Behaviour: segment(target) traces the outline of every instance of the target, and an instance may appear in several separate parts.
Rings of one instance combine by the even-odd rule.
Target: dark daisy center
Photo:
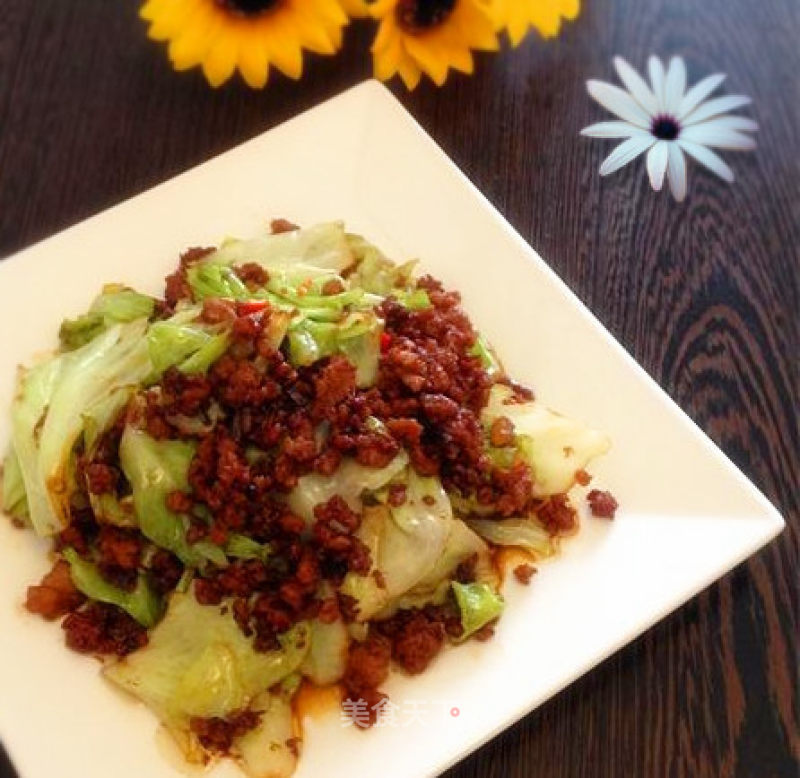
[[[435,27],[445,21],[455,8],[457,0],[399,0],[395,8],[396,18],[401,27],[410,32],[417,32]]]
[[[673,117],[661,115],[653,118],[651,126],[651,132],[657,139],[670,141],[674,140],[678,137],[681,128],[678,122]]]
[[[216,4],[224,10],[243,16],[255,16],[272,9],[278,5],[282,0],[215,0]]]

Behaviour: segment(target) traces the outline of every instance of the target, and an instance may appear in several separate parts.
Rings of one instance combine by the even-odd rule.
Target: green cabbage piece
[[[545,558],[553,555],[556,550],[553,538],[536,520],[528,518],[511,518],[507,519],[468,519],[466,524],[479,535],[495,545],[518,547],[534,553],[539,557]]]
[[[112,426],[135,393],[136,389],[135,385],[126,385],[115,388],[100,398],[82,412],[84,454],[88,459],[92,458],[103,435]]]
[[[227,265],[253,262],[262,266],[271,274],[285,270],[297,271],[308,275],[334,272],[338,273],[353,264],[353,254],[344,232],[343,225],[337,222],[319,224],[306,228],[278,234],[261,236],[247,240],[228,240],[212,254],[207,256],[204,261]]]
[[[418,310],[422,310],[433,307],[428,294],[424,289],[415,289],[403,292],[396,293],[397,300],[404,306],[409,309],[414,311]]]
[[[205,373],[211,365],[224,354],[230,342],[228,331],[219,331],[219,327],[203,327],[198,324],[181,323],[168,320],[152,324],[147,333],[148,348],[154,369],[159,375],[173,365],[186,374]]]
[[[111,584],[102,577],[96,565],[81,558],[74,549],[66,548],[62,552],[65,559],[69,562],[71,578],[77,589],[90,598],[98,601],[115,605],[126,611],[142,625],[149,628],[155,626],[163,611],[162,601],[151,587],[146,574],[139,574],[135,589],[129,592]]]
[[[346,669],[350,637],[346,626],[340,618],[328,624],[315,619],[310,622],[310,648],[300,668],[301,672],[314,683],[321,686],[336,683],[343,677]]]
[[[281,649],[264,653],[255,651],[251,640],[244,635],[230,612],[222,613],[219,607],[200,605],[190,593],[172,595],[166,614],[150,634],[148,645],[106,667],[104,673],[108,679],[145,702],[173,733],[186,730],[191,717],[222,717],[248,707],[263,692],[298,669],[308,650],[309,627],[303,621],[279,637]]]
[[[233,754],[245,774],[250,778],[290,778],[296,769],[298,758],[294,751],[287,744],[295,735],[291,702],[293,692],[291,684],[287,683],[293,676],[289,676],[280,686],[278,693],[265,692],[257,697],[251,706],[252,710],[262,712],[258,726],[236,739],[233,746]]]
[[[261,544],[249,537],[239,534],[231,534],[228,539],[225,550],[226,555],[233,558],[250,559],[258,559],[265,562],[272,552],[272,550],[269,544]]]
[[[359,235],[349,234],[347,239],[356,262],[354,270],[348,277],[352,285],[359,287],[367,292],[383,296],[393,295],[398,296],[410,286],[412,275],[418,260],[412,260],[399,265],[390,260],[375,246]],[[422,297],[415,297],[414,302],[418,303],[422,301]]]
[[[87,313],[73,320],[63,320],[59,333],[62,349],[69,350],[79,348],[116,323],[128,323],[140,318],[150,318],[153,314],[155,299],[118,284],[112,284],[104,287],[101,294],[95,299]]]
[[[454,517],[445,546],[437,561],[430,571],[410,589],[378,613],[375,617],[380,619],[390,617],[397,609],[419,608],[429,604],[440,605],[445,601],[449,590],[450,578],[457,566],[477,553],[476,579],[496,586],[499,582],[489,551],[487,544],[461,520]]]
[[[131,323],[114,325],[81,348],[58,356],[22,374],[12,408],[13,445],[20,463],[27,493],[32,525],[39,535],[52,535],[68,524],[70,501],[73,490],[73,449],[84,428],[84,414],[121,387],[140,384],[150,375],[152,369],[144,336],[147,320],[139,319]]]
[[[472,356],[476,356],[480,358],[482,366],[488,375],[493,378],[502,375],[503,371],[499,361],[492,348],[482,335],[478,335],[475,343],[469,352]]]
[[[489,400],[482,413],[482,421],[487,431],[496,417],[505,416],[513,423],[515,432],[515,446],[531,468],[534,481],[533,492],[535,497],[544,497],[565,492],[573,486],[576,472],[586,466],[590,460],[607,452],[611,446],[608,436],[581,423],[553,412],[537,402],[505,404],[505,400],[512,397],[512,390],[507,386],[496,384],[491,388]]]
[[[314,521],[314,507],[326,502],[336,495],[341,496],[353,510],[361,512],[362,506],[360,496],[364,492],[375,492],[406,468],[408,461],[408,455],[402,449],[385,468],[372,468],[361,465],[354,459],[345,458],[332,476],[324,476],[315,472],[301,477],[289,496],[288,504],[294,514],[304,519],[310,524]]]
[[[129,425],[123,432],[119,452],[122,469],[132,488],[134,507],[139,527],[142,533],[155,544],[174,553],[186,565],[199,566],[209,559],[219,564],[226,564],[226,558],[223,550],[207,542],[190,545],[186,539],[186,519],[166,508],[166,497],[171,491],[188,491],[188,469],[195,452],[194,443],[177,440],[156,440]]]
[[[399,507],[391,508],[387,505],[379,505],[366,510],[357,534],[369,549],[373,565],[367,576],[348,572],[341,587],[342,593],[357,599],[358,621],[366,621],[378,613],[391,608],[395,600],[422,582],[426,589],[434,587],[430,575],[435,569],[445,551],[454,524],[450,502],[438,479],[419,476],[409,467],[406,477],[406,502]],[[373,573],[377,570],[382,574],[384,586],[378,586]]]
[[[12,517],[27,523],[29,516],[26,491],[21,469],[15,450],[11,448],[7,453],[3,462],[2,473],[2,490],[0,508]]]
[[[296,367],[309,365],[321,358],[337,353],[344,354],[356,369],[356,382],[359,387],[366,387],[374,384],[377,375],[380,352],[380,340],[384,322],[372,313],[353,312],[347,315],[337,323],[316,321],[304,317],[290,325],[288,336],[288,351],[290,363]]]
[[[464,640],[490,622],[496,619],[502,614],[505,604],[502,596],[494,591],[488,584],[479,582],[464,584],[454,581],[451,585],[461,613],[462,626],[464,631],[460,639]]]
[[[134,528],[138,526],[132,498],[128,496],[121,498],[114,494],[110,493],[95,494],[90,492],[89,497],[91,507],[95,517],[98,522],[117,526]]]
[[[208,298],[225,298],[237,300],[249,299],[253,296],[242,280],[238,277],[233,269],[224,264],[210,260],[198,262],[190,266],[185,274],[195,300],[204,300]]]

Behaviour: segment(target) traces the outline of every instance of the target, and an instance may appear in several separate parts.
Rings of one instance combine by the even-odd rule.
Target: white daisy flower
[[[621,57],[614,57],[614,66],[627,91],[606,82],[595,80],[587,81],[588,93],[601,105],[621,120],[595,123],[580,132],[585,136],[603,138],[625,138],[602,163],[599,174],[608,176],[647,151],[646,167],[653,190],[660,191],[666,174],[675,200],[682,201],[688,188],[684,152],[729,183],[734,181],[733,171],[710,147],[738,150],[751,150],[756,145],[752,137],[744,133],[758,130],[756,122],[743,116],[723,114],[752,102],[744,95],[731,95],[705,100],[725,79],[724,74],[710,75],[687,90],[685,63],[681,57],[672,57],[667,71],[659,58],[651,56],[648,62],[650,85]]]

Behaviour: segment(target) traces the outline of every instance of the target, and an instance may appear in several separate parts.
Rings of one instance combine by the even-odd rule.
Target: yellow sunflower
[[[355,18],[365,17],[369,15],[369,6],[367,0],[339,0],[340,4],[349,16]]]
[[[497,50],[498,44],[494,24],[488,0],[377,0],[370,8],[370,13],[381,22],[372,48],[375,74],[380,80],[386,80],[398,73],[409,90],[416,88],[424,71],[439,87],[445,82],[450,68],[469,74],[473,72],[472,50]]]
[[[209,83],[215,88],[230,78],[237,67],[247,84],[254,88],[261,88],[267,83],[270,66],[274,66],[290,78],[297,79],[302,75],[304,49],[324,55],[334,54],[341,45],[343,27],[348,23],[348,17],[343,6],[357,8],[356,0],[147,0],[139,13],[149,23],[148,36],[156,41],[168,41],[169,58],[176,70],[185,70],[200,65]]]
[[[562,17],[569,20],[576,18],[580,9],[580,0],[494,0],[493,7],[497,29],[507,29],[512,46],[517,46],[525,36],[531,27],[536,28],[544,38],[555,36],[559,31]]]

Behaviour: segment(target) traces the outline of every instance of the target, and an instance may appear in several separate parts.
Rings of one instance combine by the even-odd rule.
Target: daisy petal
[[[756,144],[753,138],[738,131],[717,125],[715,119],[707,122],[688,127],[681,132],[681,139],[702,145],[735,150],[751,150],[755,148]]]
[[[650,135],[647,131],[630,123],[621,121],[607,121],[593,124],[581,130],[580,134],[588,137],[605,138],[625,138],[640,135]]]
[[[706,77],[689,89],[683,97],[677,112],[677,118],[682,119],[693,110],[707,97],[715,90],[719,87],[726,77],[725,74],[718,73]]]
[[[590,95],[607,110],[621,118],[642,128],[648,128],[650,124],[650,118],[643,108],[626,92],[618,87],[601,81],[589,80],[587,84],[587,89]]]
[[[627,139],[617,146],[606,159],[602,163],[599,171],[601,176],[609,175],[630,162],[649,148],[655,143],[655,139],[649,135],[642,135]]]
[[[760,128],[755,121],[747,117],[736,115],[718,116],[706,122],[700,123],[704,126],[712,124],[716,127],[732,130],[741,131],[756,131]]]
[[[655,115],[658,111],[658,105],[654,94],[646,82],[627,61],[618,56],[614,58],[613,63],[622,82],[634,98],[648,114]]]
[[[719,114],[725,113],[750,103],[752,99],[743,95],[726,95],[709,101],[700,105],[693,111],[684,118],[683,123],[688,126],[704,121]]]
[[[666,76],[664,90],[664,108],[667,113],[674,115],[678,108],[682,100],[686,87],[686,69],[684,61],[681,57],[676,56],[670,60],[669,67]]]
[[[683,150],[701,164],[727,182],[731,184],[734,180],[734,174],[730,167],[714,152],[707,148],[696,143],[680,139],[676,142]]]
[[[669,181],[670,189],[676,201],[681,202],[685,199],[687,188],[687,181],[685,157],[680,147],[675,143],[668,143],[667,177]]]
[[[665,110],[664,105],[664,95],[665,73],[663,64],[658,57],[651,55],[648,60],[648,69],[650,77],[652,89],[656,100],[659,112]]]
[[[668,160],[668,150],[669,144],[665,141],[657,141],[650,149],[647,155],[646,162],[646,167],[652,188],[656,191],[660,191],[662,187]]]

